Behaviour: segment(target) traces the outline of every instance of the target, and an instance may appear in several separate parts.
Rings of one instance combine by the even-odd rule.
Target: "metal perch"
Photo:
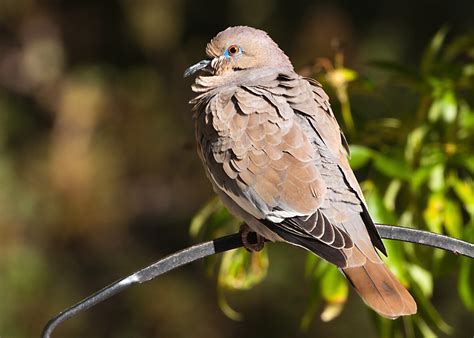
[[[42,338],[49,338],[57,326],[61,323],[81,312],[85,311],[97,304],[121,292],[134,284],[140,284],[151,280],[160,275],[184,265],[211,255],[241,247],[242,245],[240,234],[238,233],[195,245],[170,255],[132,274],[113,283],[61,312],[49,321],[45,327],[42,334]],[[382,238],[386,239],[404,241],[433,247],[445,250],[474,259],[474,244],[463,241],[446,236],[416,229],[382,224],[375,224]]]

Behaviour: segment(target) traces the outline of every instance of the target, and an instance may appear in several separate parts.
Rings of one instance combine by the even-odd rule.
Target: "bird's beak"
[[[210,71],[210,69],[206,69],[211,63],[211,59],[205,59],[193,65],[186,69],[184,73],[184,77],[187,77],[197,72],[197,71],[204,70]]]

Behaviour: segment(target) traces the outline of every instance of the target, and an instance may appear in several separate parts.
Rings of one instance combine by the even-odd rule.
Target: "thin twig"
[[[238,233],[195,245],[170,255],[104,288],[58,314],[47,323],[42,334],[42,338],[50,338],[52,333],[58,325],[81,312],[85,311],[92,307],[121,292],[134,284],[140,284],[151,280],[158,276],[182,266],[208,256],[241,247],[242,244],[240,235]],[[449,251],[472,258],[474,258],[474,244],[463,241],[446,236],[416,229],[382,224],[376,224],[377,228],[382,238],[402,241],[425,245]]]

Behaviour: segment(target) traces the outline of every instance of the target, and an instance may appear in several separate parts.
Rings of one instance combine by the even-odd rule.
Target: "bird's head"
[[[209,58],[201,61],[187,69],[184,74],[185,78],[201,70],[209,72],[213,75],[226,75],[244,70],[268,67],[282,68],[288,70],[293,70],[291,63],[286,55],[268,35],[267,33],[261,30],[245,26],[238,26],[228,28],[218,34],[207,44],[206,53]]]

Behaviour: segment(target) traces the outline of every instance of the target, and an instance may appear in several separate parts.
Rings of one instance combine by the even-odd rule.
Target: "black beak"
[[[205,59],[193,65],[186,69],[184,73],[184,77],[187,77],[195,73],[200,70],[205,70],[206,67],[210,65],[211,61],[210,59]]]

